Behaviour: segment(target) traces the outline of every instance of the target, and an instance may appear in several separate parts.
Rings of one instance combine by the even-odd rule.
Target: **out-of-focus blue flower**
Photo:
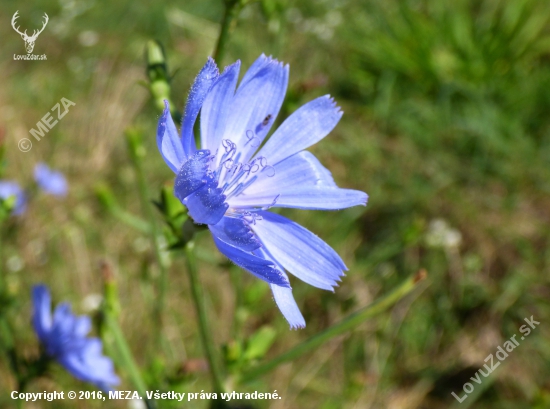
[[[112,360],[102,354],[102,344],[100,339],[86,337],[91,329],[91,319],[86,316],[77,316],[71,313],[71,309],[69,303],[61,303],[56,307],[52,317],[51,308],[51,295],[46,285],[38,285],[33,288],[32,296],[34,309],[32,321],[34,329],[47,354],[58,362],[77,379],[91,383],[103,390],[110,390],[112,385],[117,385],[120,381],[114,371],[114,366]]]
[[[16,215],[20,215],[25,212],[26,208],[27,202],[26,196],[22,188],[16,182],[12,181],[0,180],[0,199],[6,200],[14,195],[16,197],[15,201],[15,205],[13,209],[12,214]]]
[[[236,264],[270,284],[276,303],[292,328],[305,327],[305,321],[293,297],[286,271],[313,286],[332,291],[347,268],[336,252],[316,235],[288,219],[266,210],[273,206],[306,209],[334,210],[366,204],[367,196],[364,192],[338,188],[328,170],[310,153],[304,150],[324,138],[340,120],[342,112],[328,95],[317,98],[301,107],[282,123],[265,144],[261,146],[282,105],[288,83],[289,67],[263,54],[251,66],[236,89],[241,61],[228,66],[221,75],[214,61],[209,59],[198,75],[191,89],[184,114],[180,139],[167,103],[158,125],[157,143],[164,160],[176,175],[174,193],[186,206],[195,223],[207,224],[218,249]],[[201,150],[196,148],[192,129],[200,110]]]
[[[46,164],[42,163],[38,163],[35,167],[34,172],[34,176],[35,180],[39,187],[47,193],[57,196],[64,196],[67,194],[68,186],[66,179],[62,173],[57,171],[51,170]]]

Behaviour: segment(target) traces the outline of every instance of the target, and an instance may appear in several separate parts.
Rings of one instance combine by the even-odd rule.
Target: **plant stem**
[[[7,318],[5,309],[0,309],[0,349],[4,350],[7,360],[12,371],[16,378],[19,392],[22,391],[21,387],[23,375],[20,373],[18,361],[15,349],[15,344],[10,326]],[[0,298],[3,302],[4,297],[8,297],[8,288],[4,270],[4,265],[2,240],[3,236],[2,224],[0,222]],[[17,407],[22,409],[22,401],[17,398]]]
[[[220,365],[216,353],[216,349],[212,339],[204,304],[204,298],[202,292],[202,288],[199,280],[194,249],[194,240],[189,240],[185,246],[185,252],[189,278],[192,295],[196,310],[202,344],[204,348],[206,357],[208,361],[213,384],[214,392],[219,393],[224,392],[223,377]]]
[[[12,337],[11,330],[7,321],[7,318],[2,311],[0,318],[0,347],[6,352],[6,357],[13,372],[17,379],[18,386],[20,384],[22,377],[20,373],[16,353],[15,355],[14,341]]]
[[[121,363],[125,366],[132,382],[143,399],[148,409],[153,409],[154,406],[153,402],[146,399],[146,395],[147,387],[141,376],[140,372],[130,350],[130,349],[117,321],[111,314],[107,313],[105,316],[105,320],[111,334],[118,349],[120,359]]]
[[[0,296],[7,296],[8,293],[7,282],[5,275],[4,269],[3,246],[3,226],[0,219]]]
[[[224,13],[221,24],[220,32],[217,43],[213,58],[219,66],[221,64],[223,59],[233,20],[237,17],[241,7],[240,0],[224,0],[225,6]]]
[[[242,320],[240,310],[243,304],[242,287],[242,271],[238,270],[235,266],[232,266],[230,270],[230,275],[234,290],[235,294],[235,304],[233,316],[233,323],[231,333],[232,338],[236,340],[241,340],[242,324]]]
[[[139,188],[142,204],[146,213],[146,215],[150,222],[151,230],[151,240],[160,271],[159,286],[159,294],[157,306],[157,314],[159,325],[161,325],[163,321],[163,313],[165,305],[166,296],[168,285],[168,270],[162,255],[161,245],[159,241],[158,228],[153,212],[152,206],[149,202],[149,196],[143,171],[140,162],[137,167]]]
[[[162,343],[162,332],[163,314],[166,302],[165,303],[168,284],[168,269],[162,256],[161,245],[159,241],[158,228],[151,204],[149,201],[150,196],[148,192],[146,180],[143,170],[142,163],[142,159],[144,155],[144,149],[141,140],[141,135],[139,131],[135,130],[131,130],[127,132],[129,148],[132,160],[137,176],[139,194],[143,209],[149,222],[150,228],[150,237],[159,268],[160,274],[158,285],[159,294],[157,300],[155,311],[157,327],[157,341],[159,348]]]
[[[292,361],[305,354],[312,351],[327,341],[352,329],[366,320],[376,316],[390,307],[414,289],[417,283],[425,278],[425,272],[422,271],[408,279],[390,294],[368,306],[367,306],[343,319],[343,320],[321,332],[268,362],[259,365],[245,372],[240,376],[239,381],[243,383],[253,380],[269,372],[284,362]]]

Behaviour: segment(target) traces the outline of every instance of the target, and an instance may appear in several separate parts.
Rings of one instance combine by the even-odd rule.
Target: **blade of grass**
[[[392,292],[383,298],[364,308],[350,315],[338,323],[315,335],[314,336],[268,362],[261,364],[241,374],[238,380],[243,383],[253,380],[271,371],[283,363],[294,360],[301,356],[314,350],[322,344],[337,336],[342,334],[352,329],[367,320],[374,317],[383,312],[415,289],[418,283],[426,278],[426,272],[423,270],[408,279]]]

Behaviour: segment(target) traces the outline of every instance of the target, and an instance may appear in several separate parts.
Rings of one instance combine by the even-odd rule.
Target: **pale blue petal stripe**
[[[283,122],[266,143],[257,156],[262,156],[266,157],[270,165],[274,165],[290,156],[307,148],[325,137],[336,125],[340,119],[343,113],[331,98],[328,95],[318,98],[302,106]]]
[[[258,219],[251,226],[265,249],[283,268],[303,281],[313,286],[332,291],[347,268],[336,252],[317,236],[301,226],[282,216],[269,212],[261,211],[257,213],[263,219]]]
[[[293,188],[297,186],[313,186],[338,187],[333,179],[330,171],[324,167],[314,155],[307,151],[303,151],[293,155],[278,163],[272,166],[268,158],[265,158],[265,167],[256,172],[255,171],[256,181],[247,189],[247,193],[256,193],[267,190],[272,191],[279,189]]]
[[[115,385],[121,382],[114,372],[114,367],[112,362],[109,358],[102,356],[102,342],[97,338],[89,338],[81,348],[73,351],[69,350],[59,357],[59,362],[78,379],[91,382],[97,386],[104,389],[110,389],[103,386],[106,384],[111,384]]]
[[[201,111],[201,147],[204,149],[210,149],[213,153],[218,149],[221,143],[228,115],[231,109],[232,104],[232,100],[234,96],[240,68],[240,60],[225,68],[224,72],[220,75],[211,89],[204,101]]]
[[[241,154],[240,161],[245,163],[259,147],[263,139],[271,127],[281,107],[288,83],[288,67],[274,60],[260,68],[246,83],[239,86],[232,103],[223,139],[228,139],[237,145],[237,151]]]
[[[272,57],[267,57],[263,52],[249,68],[246,72],[241,81],[240,87],[244,85],[253,78],[256,73],[274,60]]]
[[[330,171],[321,164],[314,155],[306,151],[302,151],[278,163],[274,166],[270,165],[267,159],[263,163],[264,167],[254,172],[255,182],[245,190],[245,195],[252,196],[268,192],[276,195],[288,189],[292,189],[314,187],[337,187],[332,178]],[[253,161],[261,164],[264,159],[258,157]]]
[[[304,328],[306,326],[304,318],[299,309],[293,296],[291,288],[286,288],[271,284],[270,285],[275,301],[281,312],[290,325],[291,330],[292,329]]]
[[[253,194],[246,193],[236,197],[232,197],[229,201],[229,205],[233,208],[238,209],[249,209],[253,207],[261,208],[268,207],[278,207],[295,208],[307,210],[339,210],[354,206],[361,205],[365,206],[368,199],[367,194],[361,191],[347,189],[315,187],[307,188],[299,188],[291,190],[279,189],[280,193],[267,191]]]
[[[293,296],[291,288],[287,288],[272,284],[270,286],[276,303],[281,312],[290,325],[291,329],[305,328],[305,320]],[[274,263],[277,267],[285,276],[288,281],[288,276],[284,272],[284,268],[278,264],[270,254],[265,249],[261,248],[254,253]]]
[[[336,186],[329,171],[316,159],[314,155],[306,151],[302,151],[280,162],[271,168],[266,168],[255,173],[256,179],[254,183],[238,196],[231,197],[228,202],[232,208],[244,209],[254,207],[264,207],[272,205],[276,198],[276,207],[290,207],[303,209],[336,210],[358,205],[365,205],[368,197],[364,192],[347,189],[341,189]]]

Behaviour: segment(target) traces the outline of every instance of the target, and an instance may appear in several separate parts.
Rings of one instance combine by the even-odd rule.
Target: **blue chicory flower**
[[[57,196],[66,196],[68,189],[68,185],[66,179],[62,173],[57,171],[51,170],[46,164],[42,163],[38,163],[35,167],[34,172],[34,176],[35,180],[39,187],[47,193]]]
[[[27,199],[25,193],[21,187],[15,181],[0,180],[0,199],[6,200],[14,195],[16,197],[15,201],[15,205],[12,211],[12,215],[20,215],[24,213],[26,209],[27,203]]]
[[[55,309],[52,318],[51,307],[51,295],[46,285],[38,285],[33,287],[32,295],[34,309],[32,321],[34,329],[47,354],[61,364],[67,371],[80,380],[92,383],[102,390],[110,390],[112,386],[121,383],[114,371],[114,365],[110,358],[102,355],[102,343],[100,339],[85,337],[91,329],[91,319],[86,316],[77,316],[71,313],[71,309],[69,303],[61,303]]]
[[[174,193],[187,208],[195,223],[208,225],[217,248],[234,263],[270,284],[275,301],[292,328],[304,328],[305,321],[294,299],[286,271],[313,286],[332,291],[347,268],[336,252],[316,235],[283,216],[267,211],[273,206],[306,209],[336,210],[358,205],[366,205],[367,193],[338,188],[328,170],[310,153],[304,150],[324,138],[340,120],[342,112],[328,95],[317,98],[301,107],[282,123],[265,144],[261,146],[282,105],[288,83],[289,67],[263,54],[249,68],[235,91],[240,67],[240,60],[229,66],[220,75],[214,60],[210,58],[200,72],[191,88],[184,114],[180,139],[167,102],[157,129],[157,143],[164,160],[176,175]],[[196,149],[193,129],[199,110],[201,150]]]

